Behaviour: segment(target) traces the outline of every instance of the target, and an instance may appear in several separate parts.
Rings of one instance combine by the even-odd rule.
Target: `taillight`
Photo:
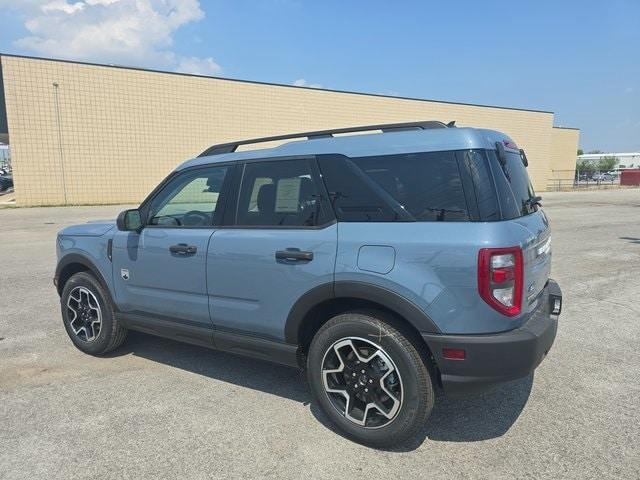
[[[487,248],[479,250],[478,261],[478,287],[480,296],[492,307],[499,312],[507,316],[515,316],[521,313],[523,288],[523,259],[521,247],[511,247],[509,248]]]

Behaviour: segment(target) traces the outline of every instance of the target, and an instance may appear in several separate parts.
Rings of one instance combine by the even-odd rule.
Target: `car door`
[[[170,178],[141,210],[145,223],[139,232],[117,232],[113,242],[113,260],[115,292],[119,310],[124,314],[153,318],[155,320],[168,320],[189,325],[211,328],[206,287],[206,257],[209,241],[222,217],[223,199],[222,190],[232,168],[224,165],[203,167],[186,170]]]
[[[337,241],[337,228],[313,158],[249,162],[243,167],[235,211],[228,224],[215,232],[209,245],[207,265],[207,283],[210,313],[216,329],[261,336],[283,341],[285,322],[292,307],[303,294],[320,285],[332,287]]]

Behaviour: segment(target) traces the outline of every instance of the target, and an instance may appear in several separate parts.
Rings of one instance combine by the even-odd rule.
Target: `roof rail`
[[[200,157],[235,152],[239,146],[243,145],[299,138],[313,139],[333,137],[335,134],[339,134],[377,130],[385,132],[422,129],[421,130],[431,129],[448,128],[453,127],[453,121],[448,124],[438,121],[422,121],[420,122],[412,122],[361,126],[317,131],[258,138],[215,145],[208,148],[198,156]]]

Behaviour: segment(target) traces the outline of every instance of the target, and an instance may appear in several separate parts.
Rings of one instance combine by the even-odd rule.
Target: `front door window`
[[[170,181],[152,201],[148,218],[148,225],[155,225],[169,227],[197,227],[215,225],[219,223],[220,218],[219,199],[223,183],[229,169],[226,165],[199,169],[183,173]]]

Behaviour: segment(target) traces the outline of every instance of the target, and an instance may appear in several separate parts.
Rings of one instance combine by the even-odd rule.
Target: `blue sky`
[[[288,84],[318,85],[326,88],[555,111],[555,125],[581,128],[581,145],[585,150],[640,151],[640,0],[529,1],[309,1],[277,0],[251,1],[161,0],[0,0],[0,52],[140,66]]]

